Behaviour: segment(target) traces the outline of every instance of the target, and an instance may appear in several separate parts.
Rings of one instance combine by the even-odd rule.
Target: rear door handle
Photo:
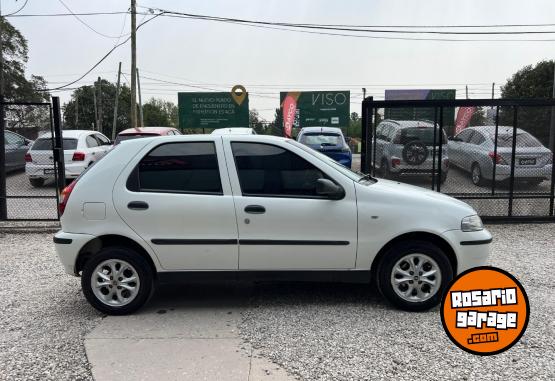
[[[244,210],[246,213],[255,214],[264,214],[265,212],[266,211],[264,207],[259,205],[249,205],[245,207]]]
[[[145,210],[149,208],[149,206],[146,202],[142,201],[132,201],[127,204],[128,208],[132,210]]]

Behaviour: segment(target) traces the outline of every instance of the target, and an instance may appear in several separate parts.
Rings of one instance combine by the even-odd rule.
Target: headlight
[[[483,230],[483,224],[481,218],[477,215],[472,215],[470,216],[464,217],[461,222],[461,229],[463,232],[467,232],[478,231]]]

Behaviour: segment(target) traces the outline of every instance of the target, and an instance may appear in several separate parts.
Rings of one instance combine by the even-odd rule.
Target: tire
[[[477,186],[483,186],[485,182],[484,183],[484,178],[483,178],[480,165],[478,163],[474,163],[471,168],[471,179],[473,184]]]
[[[404,162],[410,165],[417,166],[423,164],[426,160],[429,154],[428,149],[426,145],[419,141],[411,141],[404,145],[402,152],[402,157]]]
[[[29,178],[29,179],[31,186],[36,188],[41,187],[44,185],[45,180],[42,178]]]
[[[148,263],[140,254],[126,247],[108,247],[103,249],[96,255],[86,262],[81,277],[82,290],[89,303],[100,312],[110,315],[123,315],[133,313],[144,305],[152,293],[154,282],[154,276],[153,271]],[[93,287],[93,275],[99,273],[99,268],[104,275],[103,277],[97,276],[94,283],[105,283],[104,287]],[[121,272],[117,278],[111,274]],[[134,276],[136,281],[129,281]],[[131,292],[129,288],[136,288]],[[121,264],[118,269],[117,263]]]
[[[453,271],[447,256],[440,248],[433,244],[425,241],[410,240],[397,243],[387,250],[377,269],[377,285],[380,292],[388,302],[400,309],[407,311],[424,311],[436,306],[440,303],[445,290],[453,277]],[[436,274],[425,277],[420,277],[421,272],[424,275],[432,270],[436,270]],[[394,285],[395,279],[407,279],[406,281]],[[408,275],[404,278],[398,271],[405,271]],[[414,275],[409,275],[411,270]],[[429,282],[435,282],[434,286]],[[404,292],[407,295],[401,296]]]

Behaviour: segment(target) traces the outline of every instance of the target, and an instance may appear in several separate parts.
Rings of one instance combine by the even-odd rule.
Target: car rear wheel
[[[385,254],[377,270],[377,281],[380,292],[390,303],[401,309],[409,311],[422,311],[427,310],[439,304],[445,289],[453,277],[453,271],[450,263],[446,255],[440,248],[433,244],[425,241],[415,241],[411,240],[398,243],[390,248]]]
[[[137,310],[145,304],[151,294],[153,286],[153,273],[151,268],[144,258],[134,251],[123,247],[109,247],[102,250],[85,264],[81,278],[81,282],[84,295],[91,305],[101,312],[111,315],[122,315],[131,313]]]
[[[471,177],[473,184],[477,186],[481,186],[484,184],[484,180],[482,175],[481,168],[478,163],[474,163],[472,166],[471,171]]]
[[[42,187],[44,184],[44,179],[42,178],[31,178],[29,179],[31,186],[36,187]]]

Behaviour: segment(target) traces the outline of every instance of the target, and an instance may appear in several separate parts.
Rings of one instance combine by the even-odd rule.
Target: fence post
[[[491,195],[493,196],[495,195],[496,177],[497,158],[498,144],[498,140],[499,118],[499,106],[496,107],[495,126],[494,147],[493,167],[492,180],[492,188]]]
[[[57,191],[58,197],[65,186],[65,172],[64,153],[62,131],[61,119],[60,106],[60,101],[59,97],[52,97],[53,118],[54,136],[54,145],[53,149],[54,159],[57,165],[57,185]]]
[[[6,186],[5,149],[5,125],[4,104],[4,100],[3,96],[0,96],[0,221],[7,220],[7,197]]]
[[[508,217],[512,217],[513,208],[514,184],[515,163],[516,157],[516,149],[517,127],[517,113],[518,109],[517,106],[514,106],[513,117],[513,130],[512,141],[511,164],[510,181],[509,190],[509,194]]]
[[[443,157],[442,159],[443,139],[443,130],[444,132],[443,123],[444,107],[440,105],[440,110],[439,119],[440,117],[439,126],[439,137],[438,160],[438,167],[437,192],[441,192],[441,188],[442,168],[442,163]]]
[[[368,111],[368,103],[372,103],[373,97],[364,98],[362,104],[361,135],[362,139],[361,144],[361,173],[368,173],[369,167],[368,162],[369,156],[369,152],[368,148],[372,141],[372,137],[369,133],[368,124],[369,126],[369,116],[373,115]]]

